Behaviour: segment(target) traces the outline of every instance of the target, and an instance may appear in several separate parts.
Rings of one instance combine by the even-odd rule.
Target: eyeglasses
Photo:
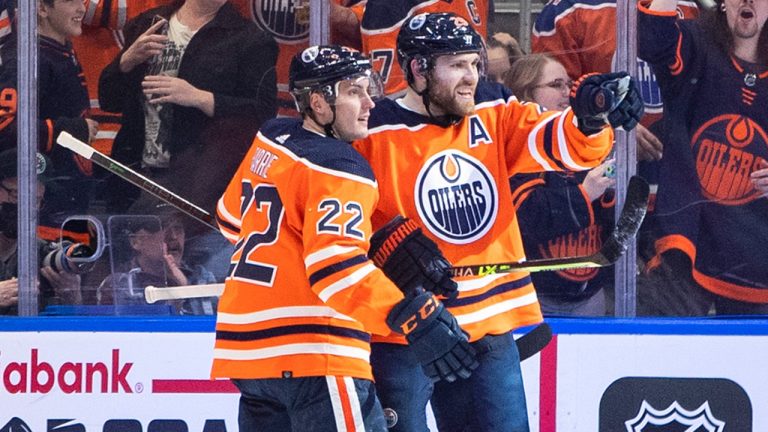
[[[560,91],[570,91],[574,81],[570,80],[557,79],[552,81],[539,85],[534,86],[534,88],[538,88],[547,87]]]

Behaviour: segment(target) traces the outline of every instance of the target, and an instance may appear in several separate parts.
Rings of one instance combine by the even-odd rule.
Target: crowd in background
[[[140,302],[144,285],[172,286],[223,281],[229,270],[232,247],[217,231],[186,215],[163,207],[155,197],[54,143],[63,130],[215,215],[217,203],[263,122],[275,116],[297,116],[288,88],[288,62],[308,45],[309,13],[305,5],[271,12],[245,0],[133,0],[122,6],[110,1],[38,0],[38,29],[40,49],[38,151],[46,166],[39,205],[41,246],[79,237],[59,229],[68,216],[94,214],[104,221],[109,246],[102,259],[84,274],[41,265],[41,310],[57,305],[129,305]],[[765,266],[768,177],[768,70],[765,1],[721,0],[711,10],[690,1],[657,0],[639,3],[640,20],[668,38],[661,43],[640,28],[638,71],[633,71],[646,104],[646,114],[636,134],[639,173],[657,189],[638,242],[639,315],[755,314],[768,312],[768,274]],[[485,77],[508,87],[517,98],[549,110],[568,110],[572,83],[585,74],[610,72],[614,61],[616,9],[614,0],[583,3],[576,0],[547,2],[534,24],[531,53],[526,53],[512,36],[516,30],[489,25],[489,5],[484,2],[425,2],[414,8],[412,3],[370,0],[350,4],[333,0],[331,18],[333,39],[368,54],[384,79],[388,96],[402,95],[407,84],[394,48],[399,25],[412,13],[449,10],[463,17],[486,37]],[[614,160],[586,172],[524,173],[509,179],[528,259],[583,255],[597,251],[614,226]],[[573,270],[534,274],[534,282],[545,315],[603,316],[612,314],[614,284],[612,268]],[[11,1],[0,1],[0,151],[16,146],[16,11]],[[14,314],[19,291],[15,279],[14,176],[4,168],[0,233],[0,313]],[[169,304],[176,313],[211,314],[216,310],[214,298],[197,303]],[[735,29],[733,37],[713,41],[705,29]],[[744,43],[757,20],[758,48]],[[726,96],[709,65],[729,82]],[[691,24],[675,28],[675,19]]]

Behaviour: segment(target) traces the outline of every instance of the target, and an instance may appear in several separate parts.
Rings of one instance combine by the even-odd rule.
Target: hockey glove
[[[408,296],[394,307],[387,316],[387,324],[395,332],[405,335],[411,349],[427,376],[434,382],[442,380],[452,382],[459,378],[468,378],[473,370],[479,366],[474,348],[470,344],[452,314],[431,293],[422,292]]]
[[[644,113],[644,104],[634,81],[626,72],[604,74],[588,74],[581,77],[572,88],[570,96],[570,102],[578,121],[578,127],[586,136],[599,132],[607,124],[614,128],[622,127],[628,131],[635,127]]]
[[[394,282],[406,296],[421,288],[436,294],[452,298],[457,295],[457,284],[451,279],[450,264],[443,256],[437,245],[430,239],[424,235],[415,222],[402,216],[398,216],[373,234],[368,255],[377,267],[381,268],[387,277]]]

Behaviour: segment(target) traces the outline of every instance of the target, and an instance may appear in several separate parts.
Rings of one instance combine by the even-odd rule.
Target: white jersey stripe
[[[353,421],[357,430],[364,431],[365,427],[363,420],[363,414],[360,406],[360,402],[355,385],[355,380],[351,377],[344,377],[343,379],[345,383],[351,409],[351,413],[353,417]]]
[[[247,325],[272,320],[290,318],[325,317],[349,321],[355,321],[350,317],[338,312],[333,308],[322,306],[292,306],[275,308],[252,313],[238,314],[219,312],[217,316],[217,323],[237,325],[243,324]]]
[[[564,127],[566,115],[571,109],[569,106],[558,118],[556,127],[558,148],[559,148],[562,162],[570,169],[576,171],[581,171],[589,169],[589,167],[578,165],[573,159],[568,151],[568,144],[565,136]]]
[[[332,355],[366,361],[369,362],[370,355],[369,350],[341,345],[326,343],[299,343],[282,345],[266,348],[246,350],[215,348],[213,356],[216,359],[242,361],[247,361],[260,360],[285,356],[296,355]]]
[[[368,263],[348,276],[328,286],[319,293],[319,297],[323,302],[327,302],[329,298],[335,294],[348,288],[351,286],[356,284],[372,272],[376,270],[376,268],[370,261]]]
[[[338,378],[334,376],[326,376],[326,381],[330,398],[337,431],[341,432],[345,432],[347,431],[342,402],[340,392],[337,381]]]
[[[528,138],[528,146],[529,152],[535,161],[542,167],[544,171],[554,171],[554,169],[546,160],[540,153],[537,147],[536,137],[537,137],[539,130],[546,126],[550,122],[554,120],[557,116],[552,116],[535,126],[533,130],[529,133]]]
[[[537,302],[537,298],[535,292],[516,298],[497,303],[485,308],[464,315],[455,314],[455,318],[460,325],[465,325],[483,321],[491,317],[508,311],[514,309],[530,305]]]
[[[314,264],[321,261],[334,256],[346,254],[355,250],[360,250],[362,254],[363,251],[357,247],[343,246],[333,245],[313,253],[307,256],[304,261],[306,267],[308,268]]]

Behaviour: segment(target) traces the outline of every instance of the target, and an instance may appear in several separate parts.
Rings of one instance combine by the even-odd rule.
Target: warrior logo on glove
[[[457,284],[451,278],[450,264],[433,241],[424,235],[422,231],[413,220],[398,216],[373,234],[368,256],[406,296],[417,290],[423,289],[450,298],[457,297]]]

